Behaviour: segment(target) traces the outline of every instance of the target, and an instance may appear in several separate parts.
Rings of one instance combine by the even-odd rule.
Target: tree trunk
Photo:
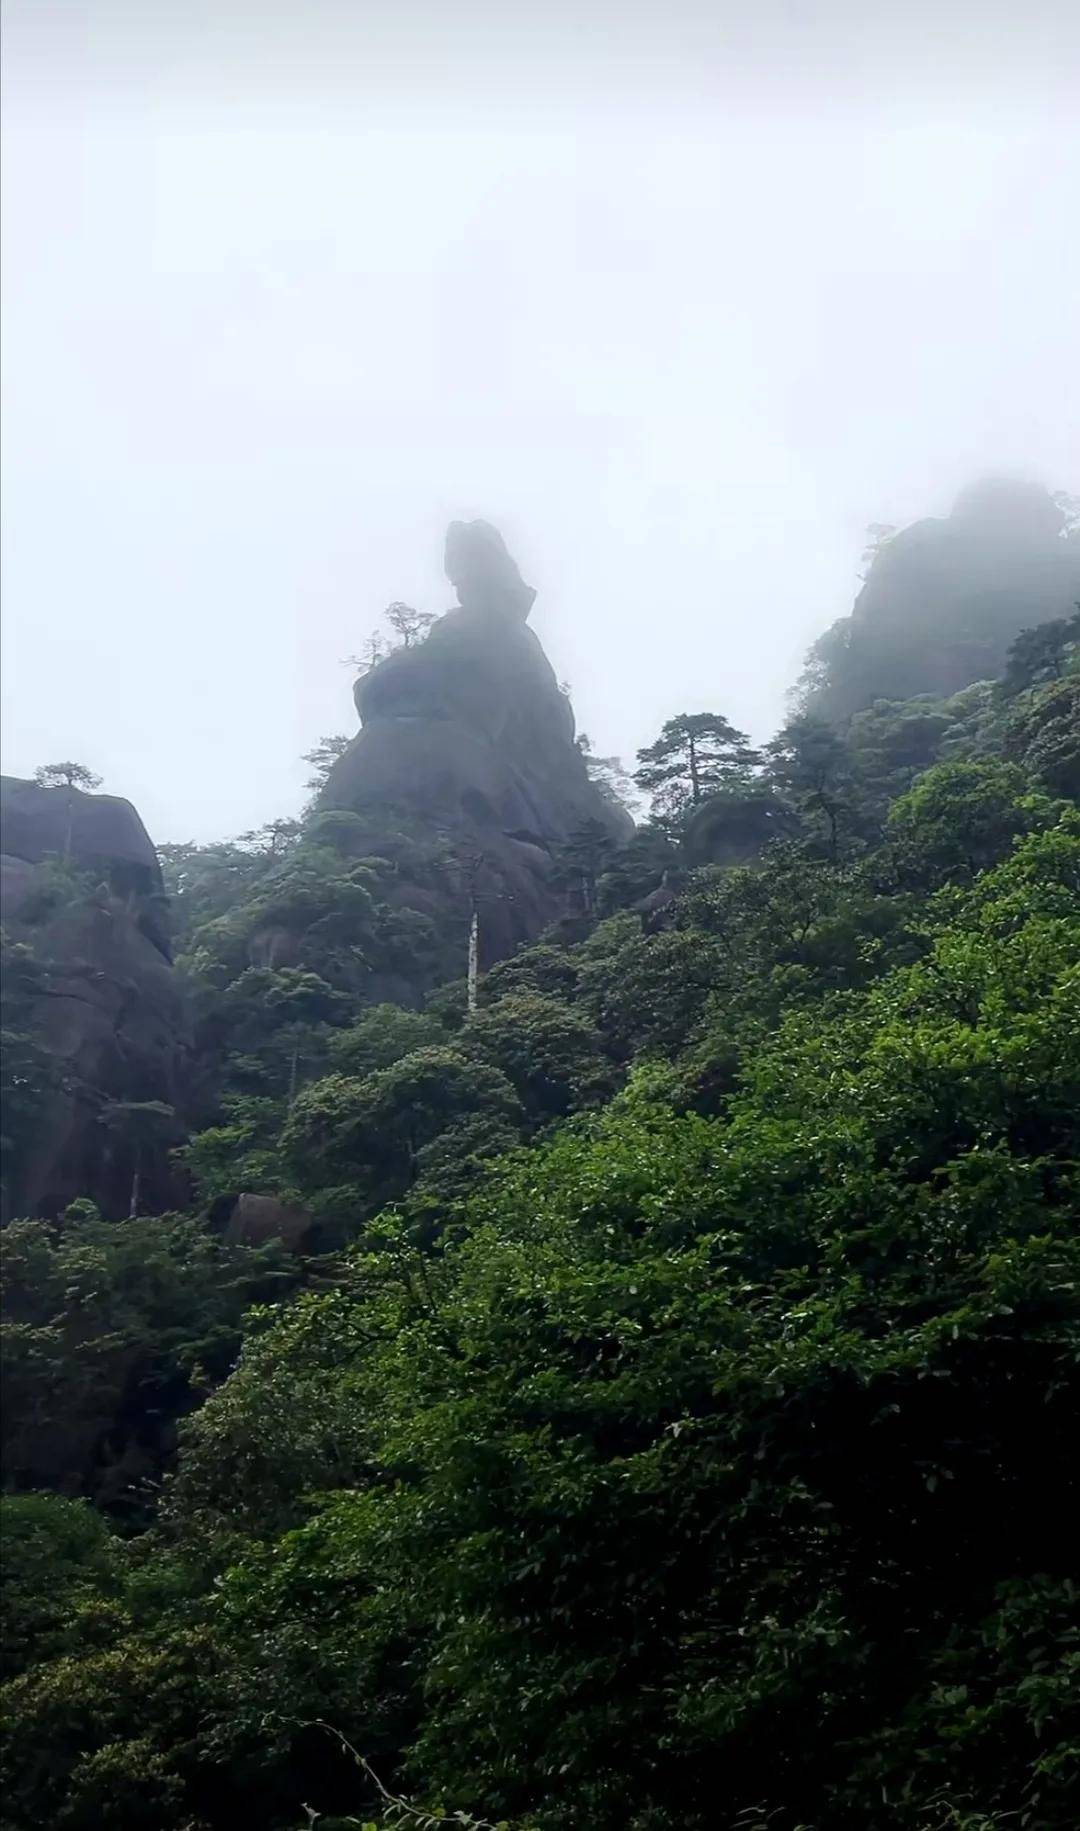
[[[477,1009],[478,966],[478,911],[474,905],[471,916],[469,936],[467,976],[467,1010],[470,1015]]]
[[[298,1068],[299,1044],[297,1044],[292,1051],[287,1104],[291,1107],[295,1100]]]
[[[129,1208],[129,1219],[137,1218],[139,1207],[141,1188],[141,1170],[137,1161],[132,1178],[131,1192]]]
[[[689,774],[690,772],[692,803],[695,807],[700,801],[700,785],[695,744],[692,734],[688,740]]]

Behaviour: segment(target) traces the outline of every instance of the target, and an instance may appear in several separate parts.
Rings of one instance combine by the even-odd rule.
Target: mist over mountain
[[[1075,1831],[1080,1822],[1080,680],[1080,109],[1080,8],[1063,0],[669,0],[666,5],[455,0],[3,0],[0,261],[4,342],[0,844],[0,1777],[5,1831]]]
[[[816,641],[781,727],[755,744],[686,654],[685,685],[633,760],[593,750],[531,624],[536,593],[492,524],[453,522],[442,557],[458,603],[438,617],[396,598],[356,665],[358,729],[327,734],[310,753],[306,809],[213,843],[151,842],[136,811],[74,760],[3,780],[4,1766],[9,1823],[152,1831],[457,1824],[520,1831],[720,1831],[901,1825],[916,1831],[1072,1830],[1080,1805],[1075,1716],[1080,1157],[1080,589],[1075,504],[1028,483],[981,480],[944,517],[873,531],[856,604]]]

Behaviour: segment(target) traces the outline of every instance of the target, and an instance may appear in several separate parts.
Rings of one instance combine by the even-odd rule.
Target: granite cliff
[[[481,909],[481,955],[488,965],[565,913],[566,891],[556,883],[559,848],[593,822],[614,840],[632,831],[631,817],[596,790],[576,742],[573,711],[528,620],[536,594],[522,579],[497,530],[482,522],[451,524],[446,540],[445,569],[459,602],[433,625],[424,642],[398,649],[357,681],[354,693],[362,729],[331,771],[319,802],[321,814],[340,809],[361,817],[365,844],[393,861],[419,833],[443,847],[447,870],[424,883],[403,875],[398,894],[403,903],[435,915],[475,893]]]
[[[136,811],[127,800],[2,777],[3,854],[0,865],[5,933],[11,950],[5,980],[5,1029],[14,1057],[25,1051],[26,1069],[16,1075],[14,1098],[26,1103],[5,1171],[5,1213],[54,1215],[75,1197],[91,1196],[107,1215],[128,1212],[134,1191],[145,1212],[165,1208],[178,1196],[167,1150],[180,1134],[168,1115],[182,1105],[189,1031],[183,998],[171,963],[166,900],[155,850]]]
[[[977,681],[1001,674],[1010,645],[1021,630],[1070,615],[1080,597],[1080,528],[1067,533],[1065,510],[1042,486],[1012,480],[987,478],[962,491],[947,518],[926,518],[880,541],[850,616],[835,622],[812,650],[807,708],[839,722],[881,698],[900,700],[923,694],[946,697]]]

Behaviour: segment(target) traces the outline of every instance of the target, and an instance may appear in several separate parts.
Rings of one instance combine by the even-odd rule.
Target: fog
[[[631,756],[677,710],[717,709],[761,739],[776,726],[808,641],[851,604],[866,524],[946,512],[958,486],[989,469],[1080,487],[1080,10],[1065,0],[995,6],[771,3],[456,7],[376,1],[17,0],[4,6],[4,769],[20,774],[63,756],[83,761],[135,802],[157,840],[224,837],[300,806],[306,748],[355,724],[347,667],[390,598],[441,611],[453,598],[440,570],[443,529],[454,516],[495,521],[538,595],[532,621],[598,750]]]

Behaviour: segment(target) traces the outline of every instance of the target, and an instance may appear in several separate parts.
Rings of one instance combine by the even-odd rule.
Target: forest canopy
[[[100,1140],[131,1208],[105,1214],[90,1188],[58,1214],[16,1213],[4,1228],[4,1783],[10,1825],[156,1831],[467,1825],[516,1831],[991,1831],[1071,1829],[1080,1815],[1080,1528],[1076,1452],[1080,1423],[1080,625],[1069,615],[1022,631],[994,677],[935,692],[874,693],[843,715],[814,695],[759,749],[720,712],[672,715],[632,772],[652,807],[633,832],[583,822],[551,860],[565,912],[468,984],[469,915],[488,920],[476,877],[453,922],[439,914],[455,860],[407,819],[383,825],[317,799],[344,745],[328,737],[309,756],[315,800],[305,815],[217,845],[160,849],[198,1077],[190,1124],[161,1100],[104,1109]],[[113,892],[57,861],[5,949],[5,1175],[14,1190],[57,1089],[33,1017],[54,973],[57,924],[109,913]],[[142,1211],[162,1160],[187,1198],[168,1213]],[[400,654],[426,644],[424,617],[396,604]],[[591,759],[616,800],[629,777],[614,758]]]

